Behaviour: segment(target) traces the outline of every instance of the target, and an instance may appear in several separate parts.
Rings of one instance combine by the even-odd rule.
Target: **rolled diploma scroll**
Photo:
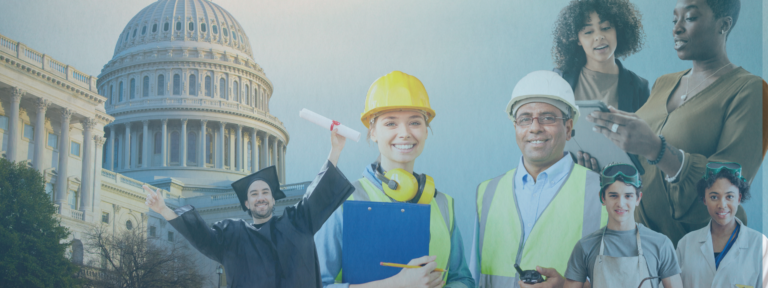
[[[299,116],[304,119],[330,130],[334,121],[323,116],[311,111],[307,109],[301,109]],[[354,140],[355,142],[359,142],[360,132],[350,128],[342,124],[336,125],[334,126],[338,126],[338,133],[348,139]]]

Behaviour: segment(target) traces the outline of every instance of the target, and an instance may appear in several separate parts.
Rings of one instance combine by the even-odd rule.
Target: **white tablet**
[[[619,148],[609,139],[592,131],[595,124],[586,120],[586,116],[594,111],[609,112],[606,104],[599,100],[586,100],[584,101],[576,101],[576,105],[579,107],[580,115],[578,120],[574,128],[576,134],[570,140],[566,142],[565,150],[570,152],[575,159],[578,151],[585,152],[597,160],[600,167],[604,167],[609,164],[614,163],[624,163],[634,165],[641,175],[645,172],[641,164],[637,155],[627,153]]]

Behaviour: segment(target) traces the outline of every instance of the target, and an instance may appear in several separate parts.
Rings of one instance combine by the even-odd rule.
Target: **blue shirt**
[[[314,235],[320,266],[320,271],[323,287],[349,287],[349,283],[342,283],[336,284],[335,280],[342,268],[342,246],[343,224],[343,212],[340,206],[324,224],[318,232]],[[454,224],[454,228],[451,238],[450,260],[448,268],[447,284],[443,287],[475,287],[475,282],[467,265],[463,250],[463,244],[460,232],[457,225]],[[380,189],[382,189],[381,182],[374,175],[370,165],[363,174],[364,176]]]
[[[521,156],[514,178],[514,192],[517,203],[517,207],[522,218],[521,221],[524,227],[524,241],[526,241],[534,225],[543,212],[568,178],[574,163],[569,153],[565,152],[563,157],[557,162],[544,171],[539,174],[536,180],[529,174],[524,165],[523,159]],[[480,275],[480,259],[481,257],[479,249],[479,220],[476,215],[475,221],[473,247],[470,259],[470,268],[475,279],[478,279]]]

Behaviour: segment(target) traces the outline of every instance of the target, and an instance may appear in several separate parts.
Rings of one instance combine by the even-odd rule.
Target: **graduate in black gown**
[[[308,187],[303,199],[293,206],[286,207],[282,216],[273,217],[274,203],[286,195],[280,190],[276,169],[273,165],[234,182],[232,186],[237,194],[243,209],[253,217],[253,225],[242,219],[228,219],[214,223],[210,228],[192,205],[188,205],[172,210],[166,206],[162,197],[156,192],[144,186],[148,194],[147,205],[154,211],[160,214],[200,252],[223,265],[226,272],[228,287],[321,287],[319,267],[313,236],[330,216],[354,191],[354,187],[336,167],[340,153],[344,146],[345,138],[337,134],[335,128],[331,135],[332,148],[329,158],[318,175]]]

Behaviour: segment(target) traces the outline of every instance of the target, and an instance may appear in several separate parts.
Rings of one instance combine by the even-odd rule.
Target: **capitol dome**
[[[269,101],[273,92],[273,85],[253,57],[250,41],[240,24],[225,10],[217,4],[203,0],[159,0],[142,9],[128,23],[118,37],[113,57],[104,67],[98,78],[99,93],[108,98],[104,108],[116,120],[106,127],[108,141],[104,149],[104,167],[138,180],[153,183],[160,187],[176,185],[183,188],[185,194],[196,195],[231,191],[229,185],[232,181],[265,167],[277,164],[281,180],[285,182],[285,152],[289,137],[281,121],[269,113]]]
[[[179,48],[184,47],[203,49],[217,49],[252,61],[252,52],[250,43],[240,24],[225,10],[216,4],[209,1],[199,0],[165,1],[161,0],[149,5],[143,9],[129,21],[119,38],[115,50],[115,57],[150,48],[169,47]]]

